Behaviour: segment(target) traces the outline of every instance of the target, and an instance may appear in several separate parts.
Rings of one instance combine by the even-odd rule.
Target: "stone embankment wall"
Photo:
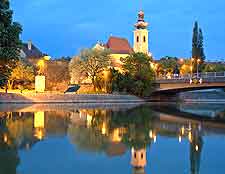
[[[120,95],[100,94],[87,94],[83,95],[73,94],[61,94],[41,93],[31,93],[23,94],[11,93],[7,94],[3,93],[0,93],[0,103],[127,103],[144,102],[144,100],[135,96],[127,95]]]

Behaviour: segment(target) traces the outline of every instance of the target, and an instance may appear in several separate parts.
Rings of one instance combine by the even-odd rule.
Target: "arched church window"
[[[137,42],[139,42],[139,36],[137,36]]]
[[[134,154],[134,158],[136,158],[136,151]]]
[[[144,35],[143,40],[145,43],[146,41],[146,37]]]
[[[143,159],[143,153],[141,153],[141,159]]]

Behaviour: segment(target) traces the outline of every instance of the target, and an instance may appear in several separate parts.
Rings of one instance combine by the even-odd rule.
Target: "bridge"
[[[153,93],[152,92],[152,97],[155,100],[171,99],[181,92],[193,91],[198,90],[208,89],[225,88],[225,72],[204,72],[206,73],[191,74],[193,75],[189,74],[182,76],[177,77],[175,76],[170,78],[162,77],[158,77],[156,78],[155,87],[156,87]]]

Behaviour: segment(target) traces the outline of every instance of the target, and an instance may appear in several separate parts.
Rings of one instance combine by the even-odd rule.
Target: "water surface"
[[[117,104],[93,105],[83,104],[77,105],[73,104],[61,105],[0,105],[0,174],[66,174],[72,174],[76,173],[83,174],[116,174],[131,174],[135,173],[144,174],[165,174],[170,172],[176,174],[209,174],[214,173],[221,174],[225,174],[225,104],[169,104],[148,104],[139,106],[132,104]]]

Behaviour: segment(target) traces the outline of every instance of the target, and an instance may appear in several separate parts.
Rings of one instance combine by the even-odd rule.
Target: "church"
[[[138,19],[134,26],[135,26],[135,29],[133,33],[133,46],[132,48],[129,42],[126,38],[123,38],[111,36],[106,44],[101,43],[97,43],[94,47],[96,49],[102,49],[106,48],[110,50],[111,52],[112,64],[114,68],[120,70],[122,66],[122,62],[119,60],[122,58],[126,58],[130,54],[134,52],[141,52],[146,54],[150,56],[152,56],[152,55],[149,51],[149,47],[148,42],[149,44],[148,31],[148,24],[144,19],[144,13],[143,11],[139,11],[138,15]]]

